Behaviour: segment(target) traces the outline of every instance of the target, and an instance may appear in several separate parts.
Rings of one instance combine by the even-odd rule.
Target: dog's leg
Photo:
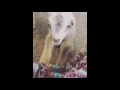
[[[67,60],[67,54],[71,51],[71,47],[72,48],[70,44],[69,45],[67,41],[63,41],[60,47],[60,51],[59,55],[57,59],[57,63],[56,64],[60,67],[61,67],[66,64]]]
[[[45,43],[44,49],[40,59],[40,62],[42,62],[46,64],[49,64],[52,54],[53,44],[52,37],[53,36],[49,33],[46,38]]]
[[[35,28],[35,20],[34,11],[33,14],[33,28]]]

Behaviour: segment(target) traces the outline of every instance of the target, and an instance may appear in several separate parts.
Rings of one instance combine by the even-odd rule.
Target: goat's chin
[[[60,48],[61,45],[64,40],[64,39],[60,42],[62,43],[56,44],[53,45],[57,48]]]
[[[61,44],[61,43],[57,44],[54,44],[54,47],[59,48],[60,48]]]
[[[53,45],[57,48],[60,48],[61,44],[59,45]]]

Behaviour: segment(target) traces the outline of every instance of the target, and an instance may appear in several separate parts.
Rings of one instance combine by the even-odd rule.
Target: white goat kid
[[[67,62],[67,54],[72,50],[73,46],[73,40],[75,35],[76,29],[76,22],[74,17],[72,13],[73,12],[49,12],[48,14],[48,18],[49,32],[46,38],[45,43],[44,49],[40,59],[40,62],[44,62],[45,64],[49,64],[50,62],[51,57],[52,55],[52,51],[54,46],[60,46],[60,50],[57,60],[56,64],[61,67]]]

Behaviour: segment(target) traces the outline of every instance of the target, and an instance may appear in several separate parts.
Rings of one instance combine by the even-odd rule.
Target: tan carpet
[[[33,29],[33,62],[38,62],[42,53],[44,46],[45,39],[47,35],[48,31],[47,15],[47,12],[39,13],[41,12],[35,12],[36,27],[37,28]],[[87,43],[87,12],[73,12],[74,15],[76,19],[77,28],[75,29],[77,29],[76,32],[76,36],[74,42],[74,51],[68,55],[68,59],[75,55],[80,49],[85,47]],[[54,56],[52,58],[51,63],[54,64],[58,54],[57,55],[57,51],[56,48],[53,52]]]

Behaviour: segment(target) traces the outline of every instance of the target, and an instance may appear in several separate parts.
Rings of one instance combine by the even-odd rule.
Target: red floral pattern
[[[33,78],[87,78],[87,48],[86,46],[86,51],[83,52],[79,51],[78,54],[79,55],[77,55],[71,59],[70,60],[63,68],[59,68],[58,66],[54,65],[45,65],[45,64],[41,62],[42,63],[33,63]]]

